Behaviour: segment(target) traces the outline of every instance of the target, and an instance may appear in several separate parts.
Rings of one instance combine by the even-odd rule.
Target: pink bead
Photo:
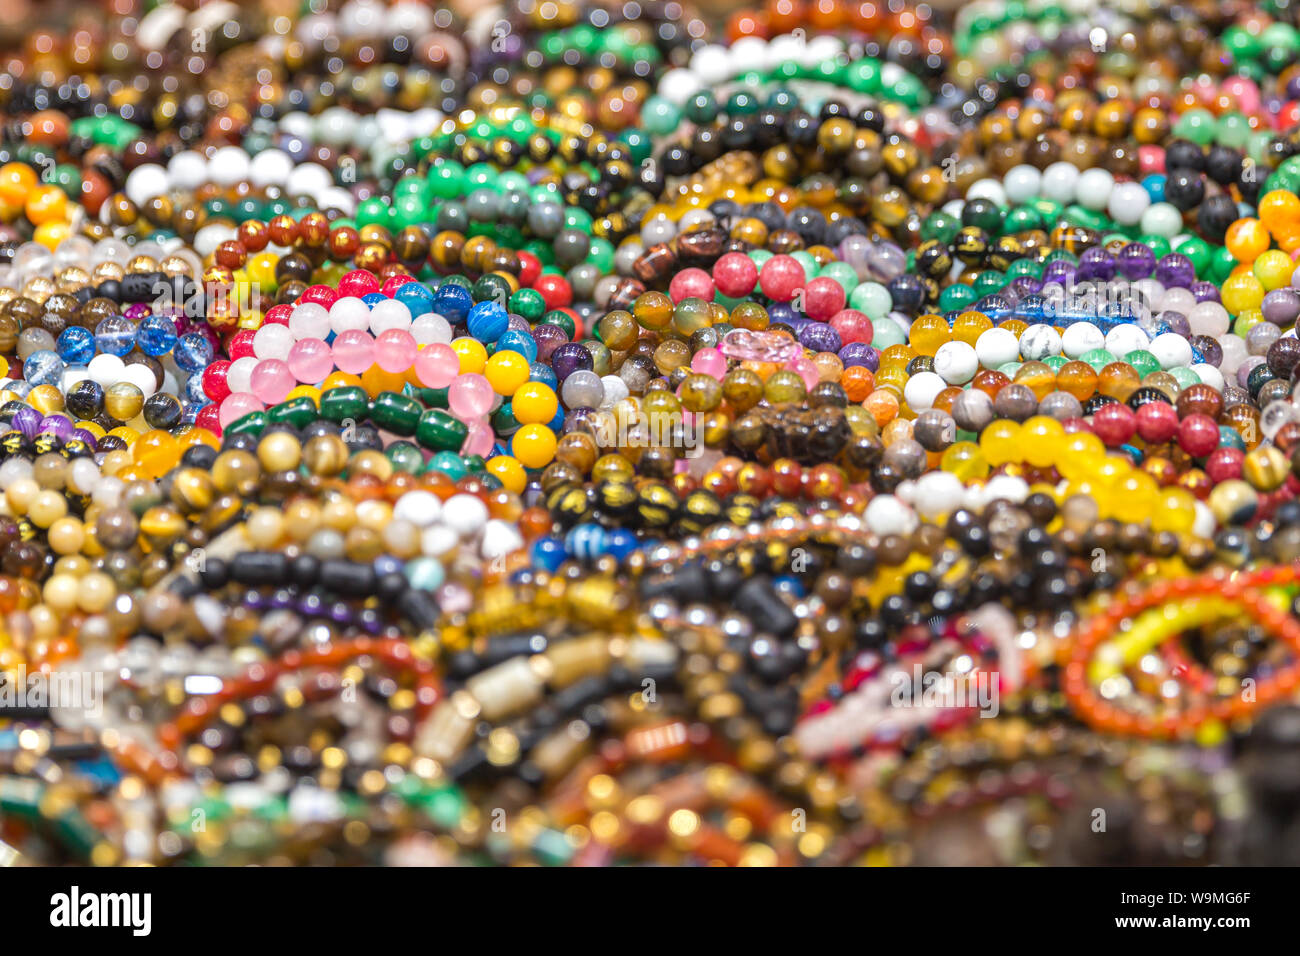
[[[703,299],[710,302],[714,300],[715,290],[714,281],[707,272],[698,268],[688,268],[676,274],[670,283],[669,294],[675,303],[681,303],[684,299],[693,297]]]
[[[774,256],[765,263],[759,273],[759,285],[764,295],[778,302],[788,302],[794,299],[796,292],[805,285],[806,277],[803,266],[793,257],[782,254]]]
[[[264,410],[265,406],[256,396],[249,392],[236,392],[227,396],[221,403],[219,415],[219,424],[223,430],[233,422],[250,413]]]
[[[753,291],[758,280],[758,269],[752,259],[742,253],[732,252],[721,256],[713,267],[713,279],[718,290],[728,297],[737,298],[747,296]]]
[[[1259,90],[1256,84],[1248,78],[1243,76],[1233,76],[1224,80],[1222,86],[1222,92],[1236,99],[1240,111],[1248,114],[1256,112],[1261,108],[1261,100]]]
[[[818,321],[826,321],[845,307],[846,295],[841,284],[828,277],[818,277],[808,282],[804,290],[803,299],[803,310],[808,317]]]
[[[720,380],[725,374],[727,370],[727,359],[715,348],[710,347],[702,349],[692,357],[691,367],[694,372],[707,375]]]
[[[475,373],[460,376],[449,385],[448,402],[450,411],[464,422],[482,417],[490,411],[495,397],[494,391],[486,378],[480,374]]]
[[[810,360],[803,356],[799,356],[790,363],[790,368],[798,374],[803,379],[806,389],[811,390],[820,382],[820,376],[816,365]]]
[[[329,345],[320,338],[305,338],[296,342],[290,350],[287,360],[289,370],[300,383],[317,383],[323,381],[335,369],[333,353]]]
[[[409,331],[394,328],[384,331],[377,337],[374,348],[375,360],[383,370],[392,373],[403,373],[411,369],[418,349],[414,338]]]
[[[492,428],[486,420],[482,418],[469,422],[469,431],[460,451],[461,456],[476,455],[486,457],[490,455],[495,440],[495,436]]]
[[[1142,176],[1153,174],[1163,174],[1166,168],[1165,163],[1165,151],[1163,147],[1153,144],[1140,145],[1138,151],[1139,165],[1139,170]]]
[[[334,362],[340,370],[353,374],[360,374],[368,370],[374,363],[374,341],[368,332],[353,329],[345,331],[336,336],[332,346]]]
[[[855,343],[870,344],[874,336],[874,328],[869,318],[863,313],[854,309],[842,309],[829,320],[829,324],[839,334],[844,345]]]
[[[425,346],[417,351],[414,361],[414,366],[418,379],[426,388],[445,388],[453,382],[459,373],[459,358],[450,346],[442,343],[433,343]]]
[[[258,366],[252,372],[250,386],[252,393],[261,401],[269,405],[281,402],[297,383],[286,362],[276,359],[267,359],[259,362]]]

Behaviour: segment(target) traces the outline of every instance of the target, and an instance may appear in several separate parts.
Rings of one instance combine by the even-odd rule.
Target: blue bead
[[[58,354],[54,350],[42,349],[34,352],[23,362],[23,372],[26,382],[32,387],[47,385],[59,386],[62,380],[65,364]]]
[[[530,555],[534,564],[552,573],[556,571],[566,558],[567,552],[563,541],[556,536],[545,536],[536,540],[530,548]]]
[[[537,344],[531,335],[523,331],[510,329],[503,333],[497,341],[497,350],[505,350],[514,351],[524,356],[531,363],[536,360],[538,353]]]
[[[1166,176],[1159,174],[1150,174],[1141,181],[1141,185],[1147,192],[1150,197],[1152,202],[1163,202],[1165,198],[1166,186]]]
[[[192,374],[203,371],[212,361],[214,354],[212,346],[208,339],[200,333],[193,332],[180,337],[173,351],[173,356],[178,367],[184,371]]]
[[[555,416],[548,424],[551,431],[558,435],[562,433],[565,417],[565,413],[562,407],[557,412]]]
[[[368,307],[373,308],[375,305],[388,299],[388,297],[379,292],[373,292],[362,296],[361,299]]]
[[[472,296],[468,290],[459,285],[452,283],[445,283],[438,288],[433,297],[433,310],[443,316],[453,325],[464,322],[470,310],[474,305]]]
[[[423,285],[417,282],[411,282],[404,285],[397,290],[394,298],[407,306],[413,318],[433,311],[433,294]]]
[[[66,362],[74,364],[86,364],[96,355],[95,336],[90,330],[80,326],[68,326],[59,336],[56,343],[58,355]]]
[[[201,406],[209,403],[210,400],[203,388],[202,376],[197,374],[189,377],[186,381],[183,390],[183,398],[196,403]]]
[[[99,352],[122,357],[128,354],[134,349],[136,342],[136,325],[129,319],[121,315],[113,315],[102,320],[95,329],[95,344]]]
[[[555,389],[558,385],[558,377],[552,368],[547,364],[534,361],[530,365],[530,381],[543,383]]]
[[[565,546],[570,554],[582,560],[591,560],[603,554],[607,544],[607,535],[605,530],[601,525],[593,523],[584,523],[576,526],[569,532],[565,539]]]
[[[625,528],[614,528],[608,534],[607,553],[621,561],[635,551],[639,545],[635,533]]]
[[[169,317],[162,315],[149,315],[140,324],[137,337],[140,348],[146,355],[157,357],[169,353],[179,338],[174,321]]]
[[[482,342],[496,342],[507,329],[509,320],[508,314],[503,307],[492,301],[477,303],[468,311],[467,322],[470,335]]]

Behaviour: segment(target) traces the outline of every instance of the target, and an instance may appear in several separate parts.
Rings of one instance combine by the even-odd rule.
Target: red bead
[[[219,415],[219,403],[214,403],[201,408],[195,418],[196,426],[203,428],[220,437],[223,431],[220,424]]]
[[[841,309],[829,320],[829,324],[840,336],[843,345],[857,343],[869,344],[874,336],[874,328],[870,319],[863,313],[854,309]]]
[[[715,294],[714,281],[707,272],[698,268],[689,268],[677,273],[671,281],[669,288],[669,295],[676,304],[688,298],[699,298],[709,302],[713,301]]]
[[[1104,406],[1093,415],[1093,432],[1109,447],[1115,447],[1126,443],[1131,439],[1137,428],[1137,420],[1133,410],[1123,403],[1113,402]]]
[[[286,303],[282,303],[273,306],[264,313],[263,324],[278,324],[287,326],[293,311],[293,306]]]
[[[519,280],[522,287],[532,287],[541,273],[543,263],[533,254],[526,251],[519,251],[517,255],[521,265]]]
[[[1168,402],[1154,401],[1141,406],[1137,412],[1137,432],[1144,441],[1155,444],[1161,444],[1171,440],[1179,430],[1179,420],[1177,412]]]
[[[1225,481],[1241,478],[1245,453],[1241,450],[1230,446],[1226,446],[1217,449],[1208,456],[1205,466],[1205,472],[1216,484]]]
[[[817,321],[825,322],[845,308],[846,295],[841,285],[836,281],[828,277],[817,277],[808,282],[804,289],[803,298],[803,311],[808,317]]]
[[[384,281],[380,290],[384,295],[390,298],[394,297],[399,289],[408,283],[415,282],[415,278],[407,274],[399,274],[391,276]]]
[[[339,293],[333,288],[327,285],[319,284],[308,287],[297,300],[298,303],[313,303],[321,305],[327,309],[331,307],[339,297]]]
[[[538,275],[533,288],[541,294],[548,310],[552,310],[570,306],[573,301],[572,289],[565,276],[553,274]]]
[[[719,291],[730,298],[742,298],[752,293],[757,283],[759,274],[757,266],[749,256],[736,252],[731,252],[720,257],[713,267],[713,279]]]
[[[789,255],[775,255],[765,263],[759,273],[759,285],[764,295],[777,302],[789,302],[793,300],[798,290],[804,287],[806,280],[804,269],[800,262]]]
[[[253,342],[256,330],[248,329],[242,329],[231,338],[227,353],[232,361],[254,355]]]
[[[1220,441],[1219,427],[1213,419],[1206,415],[1197,413],[1188,416],[1181,422],[1178,435],[1178,443],[1187,454],[1197,458],[1207,456],[1219,447]]]
[[[227,377],[231,362],[224,359],[220,359],[213,362],[205,368],[202,374],[201,382],[204,393],[212,402],[218,404],[232,393],[227,381]]]
[[[368,294],[380,291],[380,284],[378,278],[367,269],[354,269],[343,276],[339,281],[338,290],[340,295],[346,297],[362,297]]]

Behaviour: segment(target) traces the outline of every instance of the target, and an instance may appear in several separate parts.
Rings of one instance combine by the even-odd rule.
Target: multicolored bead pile
[[[1300,791],[1279,793],[1263,756],[1300,748],[1300,339],[1300,15],[1289,1],[972,2],[951,13],[903,0],[775,0],[694,10],[673,0],[207,2],[116,2],[0,42],[0,860],[36,864],[332,864],[759,865],[1287,862]],[[1098,806],[1120,821],[1103,839],[1083,837]]]

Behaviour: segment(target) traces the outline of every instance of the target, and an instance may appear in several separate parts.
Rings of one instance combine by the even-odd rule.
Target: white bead
[[[1213,301],[1207,301],[1196,304],[1187,314],[1190,330],[1193,335],[1205,335],[1217,338],[1227,332],[1230,326],[1230,318],[1226,309],[1221,303]]]
[[[966,193],[966,202],[976,199],[988,199],[1000,206],[1006,206],[1008,197],[1002,183],[992,178],[987,178],[976,181]]]
[[[218,185],[230,186],[249,178],[251,162],[248,152],[237,146],[228,146],[217,149],[209,160],[208,168],[210,180]]]
[[[1059,355],[1062,349],[1061,335],[1052,327],[1044,324],[1036,324],[1030,326],[1023,331],[1018,341],[1020,355],[1027,361],[1040,361],[1050,356]]]
[[[995,369],[1009,362],[1015,361],[1019,354],[1018,340],[1012,331],[1002,328],[994,328],[981,333],[976,342],[975,349],[980,364],[986,368]]]
[[[899,534],[897,535],[911,534],[919,523],[916,516],[908,506],[896,496],[889,494],[882,494],[875,497],[869,502],[863,516],[869,529],[878,535]]]
[[[1195,296],[1188,288],[1174,287],[1163,292],[1158,300],[1160,311],[1175,311],[1187,317],[1197,304]]]
[[[763,72],[768,69],[770,48],[766,41],[756,36],[747,36],[739,39],[731,45],[730,51],[733,68]]]
[[[227,225],[220,223],[214,223],[200,228],[195,236],[194,249],[202,256],[206,257],[212,254],[221,243],[235,237],[235,231]]]
[[[783,34],[771,39],[769,55],[771,67],[788,61],[800,62],[806,43],[802,35]]]
[[[427,313],[413,320],[410,330],[418,345],[431,344],[435,343],[448,344],[452,341],[452,329],[450,323],[442,316],[436,313]]]
[[[394,506],[393,513],[394,519],[407,521],[420,528],[426,527],[437,521],[442,512],[442,501],[438,496],[426,491],[417,490],[404,493]]]
[[[979,360],[975,348],[962,341],[954,340],[941,345],[934,356],[933,364],[935,373],[942,377],[947,384],[964,384],[973,378],[979,367]]]
[[[167,169],[172,187],[190,192],[207,181],[207,158],[195,151],[187,150],[176,154],[169,162]]]
[[[399,300],[388,299],[378,303],[371,309],[369,326],[372,333],[376,336],[387,330],[394,329],[409,330],[411,323],[410,311],[404,303]]]
[[[1132,182],[1116,184],[1111,194],[1107,207],[1108,214],[1121,225],[1128,226],[1136,225],[1151,203],[1150,195],[1140,184]]]
[[[102,353],[92,358],[87,367],[90,378],[102,387],[107,388],[121,380],[125,365],[122,359],[109,353]]]
[[[1006,474],[993,476],[986,484],[986,500],[990,502],[1000,499],[1004,499],[1016,503],[1021,503],[1027,498],[1029,491],[1028,485],[1022,478]]]
[[[943,471],[934,471],[922,476],[916,483],[914,497],[916,510],[924,518],[933,519],[952,512],[960,506],[963,497],[964,485],[956,475]]]
[[[1187,339],[1176,333],[1170,332],[1159,335],[1151,342],[1150,350],[1165,370],[1176,367],[1185,367],[1190,365],[1194,359],[1191,346]]]
[[[170,180],[167,171],[159,164],[145,164],[134,169],[127,177],[124,188],[127,197],[136,207],[143,208],[147,201],[155,197],[165,195],[169,189]]]
[[[815,37],[808,42],[806,49],[805,64],[810,67],[815,67],[821,63],[833,60],[839,56],[844,50],[844,44],[839,38],[828,34],[822,34]]]
[[[295,340],[307,338],[326,339],[330,332],[329,311],[321,304],[308,302],[295,305],[290,315],[288,327]]]
[[[1217,521],[1211,509],[1203,501],[1196,500],[1192,503],[1195,511],[1195,517],[1191,533],[1196,536],[1203,539],[1209,539],[1213,537],[1217,526]]]
[[[690,61],[690,67],[705,86],[713,86],[730,77],[732,70],[732,62],[728,49],[718,44],[706,44],[695,51]]]
[[[232,393],[243,392],[249,392],[251,385],[251,374],[258,364],[259,360],[253,356],[244,356],[232,362],[227,372],[227,384]]]
[[[1227,333],[1218,340],[1223,352],[1223,358],[1219,365],[1219,369],[1224,376],[1234,376],[1240,366],[1248,356],[1248,349],[1243,338],[1233,333]]]
[[[1075,359],[1089,351],[1105,347],[1105,336],[1097,326],[1090,322],[1076,322],[1066,328],[1062,336],[1062,352],[1067,358]]]
[[[143,364],[132,364],[124,367],[121,377],[118,381],[125,381],[135,385],[140,389],[146,399],[152,396],[157,391],[157,383],[153,371]]]
[[[370,309],[361,299],[354,296],[348,296],[336,300],[329,310],[330,327],[336,334],[351,330],[361,331],[368,329],[370,320]]]
[[[253,346],[254,354],[258,360],[272,359],[286,360],[294,341],[294,335],[287,326],[272,323],[265,325],[258,329],[253,338]]]
[[[483,533],[480,551],[482,557],[489,560],[511,554],[521,549],[524,545],[524,540],[514,524],[498,519],[488,521]]]
[[[1149,348],[1150,338],[1143,329],[1135,324],[1127,323],[1117,326],[1107,333],[1105,339],[1105,349],[1120,358],[1135,350],[1145,350]]]
[[[1075,189],[1076,199],[1079,204],[1090,210],[1101,210],[1106,208],[1115,185],[1113,176],[1106,169],[1094,168],[1083,172],[1077,180]]]
[[[280,121],[280,130],[285,134],[299,139],[310,140],[314,129],[313,120],[309,114],[299,111],[295,111],[285,114]]]
[[[249,171],[250,181],[258,187],[274,186],[283,186],[288,180],[294,165],[290,155],[278,149],[268,149],[257,154],[252,160]]]
[[[320,208],[325,210],[336,209],[348,216],[355,214],[355,198],[346,190],[340,187],[331,187],[322,191],[318,198]]]
[[[478,497],[468,494],[455,494],[445,502],[442,517],[443,524],[459,534],[462,539],[473,537],[482,531],[488,521],[489,515],[487,507]]]
[[[453,529],[444,524],[434,524],[424,530],[421,536],[421,550],[424,555],[441,558],[454,550],[460,545],[460,535]]]
[[[287,192],[293,196],[315,196],[332,187],[333,183],[331,175],[324,167],[314,163],[306,163],[295,166],[288,179]]]
[[[1043,172],[1040,187],[1040,191],[1044,197],[1062,203],[1074,202],[1076,186],[1079,178],[1079,170],[1071,164],[1063,161],[1050,164]]]
[[[1183,222],[1182,215],[1177,208],[1168,203],[1161,202],[1150,205],[1141,216],[1139,229],[1143,233],[1161,236],[1168,239],[1174,237],[1182,230]]]
[[[1043,174],[1036,168],[1025,163],[1012,168],[1004,177],[1003,185],[1008,201],[1015,204],[1022,204],[1038,196]]]
[[[1211,365],[1203,363],[1190,365],[1191,371],[1195,373],[1203,384],[1208,385],[1221,393],[1225,383],[1223,375],[1219,369]]]
[[[660,96],[678,106],[684,105],[688,99],[702,88],[702,84],[695,74],[687,69],[677,68],[666,71],[660,80],[658,90]]]
[[[601,404],[600,408],[609,408],[630,395],[630,390],[625,381],[618,375],[606,375],[601,377],[601,381],[604,387],[604,398]]]
[[[936,397],[948,384],[941,376],[933,372],[920,372],[911,376],[904,387],[904,398],[910,408],[917,413],[932,408]]]

